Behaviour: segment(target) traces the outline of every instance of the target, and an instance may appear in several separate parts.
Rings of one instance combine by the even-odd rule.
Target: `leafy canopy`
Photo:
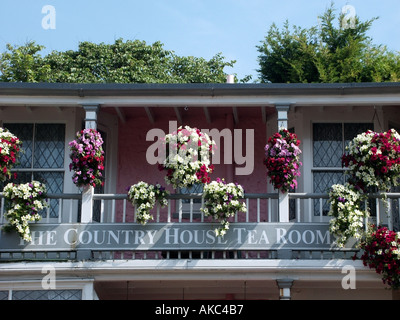
[[[54,51],[44,56],[40,55],[40,51],[45,48],[31,41],[22,46],[7,45],[7,51],[0,55],[0,81],[7,82],[52,82],[75,83],[221,83],[226,81],[225,67],[233,67],[235,61],[225,61],[224,57],[219,53],[215,55],[209,60],[191,56],[178,56],[172,51],[165,50],[162,43],[156,42],[150,45],[143,41],[125,41],[118,39],[112,44],[81,42],[77,51],[69,50],[64,52]]]
[[[369,82],[400,81],[400,58],[398,54],[388,51],[386,46],[374,45],[367,33],[373,22],[378,18],[373,18],[363,22],[356,16],[353,25],[344,24],[345,14],[336,15],[333,2],[323,15],[319,16],[319,25],[307,29],[296,26],[291,29],[287,20],[281,31],[276,25],[272,24],[265,38],[257,48],[259,53],[259,69],[260,81],[266,83],[270,82],[277,83],[311,83]]]

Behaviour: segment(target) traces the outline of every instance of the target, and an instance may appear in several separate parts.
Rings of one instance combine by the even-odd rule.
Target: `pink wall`
[[[151,183],[160,183],[173,193],[173,189],[165,183],[164,178],[165,172],[159,172],[157,165],[150,165],[146,159],[146,151],[154,142],[145,140],[148,131],[154,128],[159,128],[168,134],[169,128],[169,121],[176,121],[176,116],[173,108],[159,107],[161,108],[153,108],[155,117],[155,124],[150,122],[143,108],[127,108],[124,112],[127,121],[119,124],[118,167],[117,193],[126,193],[126,188],[142,180]],[[254,170],[251,175],[234,175],[233,169],[236,165],[223,164],[223,144],[220,149],[221,155],[221,164],[215,165],[215,170],[211,177],[213,179],[225,177],[228,183],[232,179],[242,185],[247,193],[265,193],[267,182],[265,166],[263,165],[264,153],[264,147],[267,139],[265,126],[261,118],[261,112],[259,108],[239,108],[239,123],[233,126],[232,108],[208,108],[213,122],[207,123],[203,108],[190,108],[186,111],[182,108],[183,125],[205,129],[215,128],[221,131],[225,128],[234,129],[242,129],[243,144],[242,151],[245,156],[246,129],[254,129]]]
[[[154,128],[158,128],[164,130],[168,134],[169,126],[169,121],[176,121],[176,117],[172,108],[158,108],[155,113],[156,115],[156,121],[154,125],[150,123],[147,117],[141,109],[128,109],[126,116],[127,120],[125,124],[119,123],[119,151],[118,158],[119,164],[117,188],[117,192],[125,192],[125,188],[141,180],[151,183],[159,182],[165,185],[164,178],[164,173],[159,171],[156,165],[150,165],[146,159],[146,149],[154,143],[151,141],[146,141],[146,135],[148,131]],[[254,129],[254,172],[250,175],[234,175],[235,182],[241,183],[248,193],[254,193],[265,192],[266,188],[266,175],[265,168],[263,164],[264,154],[264,148],[266,141],[266,133],[265,124],[262,123],[261,118],[257,113],[251,112],[246,117],[247,109],[241,108],[239,116],[239,123],[235,125],[232,129],[243,129],[243,153],[245,153],[246,133],[246,129]],[[212,120],[212,124],[207,124],[202,108],[189,108],[188,112],[182,111],[183,115],[183,124],[202,129],[206,128],[209,129],[215,128],[221,130],[227,127],[226,113],[231,112],[231,108],[218,108],[219,110],[210,109]],[[213,180],[217,177],[226,178],[227,174],[226,166],[235,166],[237,165],[221,164],[215,165],[216,169],[212,176]],[[220,149],[222,162],[224,157],[222,144]]]

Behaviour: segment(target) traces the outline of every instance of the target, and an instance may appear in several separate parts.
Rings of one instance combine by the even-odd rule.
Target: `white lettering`
[[[268,238],[266,230],[263,230],[260,238],[259,243],[260,245],[263,241],[265,243],[263,244],[268,244],[270,243]]]
[[[257,244],[257,242],[255,240],[255,236],[257,232],[256,230],[248,230],[247,239],[248,244]]]
[[[165,232],[165,244],[171,244],[170,241],[171,237],[173,240],[173,244],[179,244],[179,240],[178,236],[179,228],[174,228],[172,229],[174,233],[175,234],[171,235],[170,234],[171,229],[166,229]]]
[[[285,229],[281,228],[276,228],[276,235],[277,243],[280,244],[282,243],[285,244],[287,243],[287,239],[286,241],[285,236],[287,232]]]
[[[236,232],[237,230],[237,234],[236,236],[237,242],[238,244],[242,244],[243,243],[242,240],[242,231],[244,231],[247,229],[243,228],[234,228],[233,231]]]
[[[68,229],[64,234],[64,242],[69,245],[76,245],[77,234],[77,230],[75,229]],[[74,232],[75,234],[76,235],[72,235],[72,239],[70,240],[70,232]],[[75,239],[75,240],[71,240],[73,239]]]
[[[143,238],[145,235],[144,231],[140,230],[136,230],[135,233],[135,242],[133,243],[138,244],[145,244],[144,240],[143,239]]]
[[[98,245],[100,245],[104,243],[105,239],[105,232],[107,231],[103,230],[102,233],[102,241],[100,242],[98,238],[99,230],[95,230],[94,233],[94,243]]]
[[[152,234],[152,231],[147,231],[147,234],[149,238],[149,244],[155,245],[154,244],[154,238],[157,232],[155,229]]]
[[[288,235],[288,239],[292,244],[296,244],[300,243],[301,239],[301,235],[299,231],[297,230],[293,230],[291,231],[290,231]],[[295,234],[296,236],[296,240],[293,240],[293,235]]]
[[[314,243],[315,239],[315,236],[313,231],[311,230],[305,230],[302,235],[302,241],[306,244],[310,244]],[[310,234],[310,239],[308,242],[307,239],[307,234]]]
[[[92,239],[93,237],[91,232],[87,230],[83,230],[79,235],[78,240],[79,238],[79,243],[86,245],[92,242]],[[86,240],[84,241],[85,236],[86,236]]]

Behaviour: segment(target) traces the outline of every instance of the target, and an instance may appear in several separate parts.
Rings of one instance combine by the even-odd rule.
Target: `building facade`
[[[359,250],[352,245],[340,250],[333,246],[333,236],[328,233],[329,209],[326,195],[331,185],[345,181],[341,160],[346,144],[358,134],[367,130],[386,131],[391,128],[400,129],[400,85],[395,83],[333,84],[200,84],[172,85],[153,84],[48,84],[0,83],[0,126],[8,129],[22,140],[24,151],[13,171],[17,173],[19,181],[39,180],[45,182],[48,190],[49,206],[41,220],[31,225],[32,241],[28,243],[2,230],[0,237],[0,299],[143,299],[190,300],[213,299],[245,300],[282,299],[397,299],[396,291],[387,290],[378,274],[363,265],[361,259],[351,259]],[[198,128],[209,133],[218,146],[213,179],[219,177],[244,186],[248,211],[237,215],[232,221],[228,234],[223,238],[216,237],[212,230],[216,226],[201,215],[201,186],[176,191],[164,182],[165,172],[158,170],[156,140],[182,125]],[[286,195],[279,194],[268,181],[264,161],[266,142],[281,127],[286,127],[301,139],[301,175],[296,189]],[[105,155],[105,183],[103,188],[77,188],[72,181],[72,173],[69,169],[69,142],[75,139],[75,133],[86,127],[97,129],[103,136]],[[169,206],[154,210],[154,220],[142,227],[135,219],[135,209],[127,199],[127,188],[140,181],[163,184],[170,191]],[[371,219],[397,231],[399,222],[398,195],[389,193],[390,211],[387,215],[378,200]],[[2,196],[0,224],[5,224],[5,200]]]

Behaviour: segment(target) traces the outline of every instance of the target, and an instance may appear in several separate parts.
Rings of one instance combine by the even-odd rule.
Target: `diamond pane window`
[[[65,126],[62,124],[36,124],[35,127],[35,142],[34,147],[33,168],[63,168],[64,164],[64,154],[65,132]]]
[[[9,292],[10,291],[0,291],[0,300],[8,300]]]
[[[62,193],[64,182],[65,124],[6,123],[4,126],[19,138],[22,142],[22,151],[18,160],[19,162],[13,171],[17,172],[17,178],[11,181],[18,183],[24,183],[36,180],[46,184],[48,193]],[[58,201],[54,199],[50,201],[50,218],[58,218]],[[46,217],[46,212],[43,212],[41,216]]]
[[[203,184],[199,184],[201,183],[197,184],[194,184],[194,185],[190,187],[180,188],[179,190],[181,194],[196,194],[203,193]],[[182,199],[182,203],[190,203],[190,199]],[[201,199],[193,199],[193,203],[201,203]]]
[[[315,193],[327,193],[332,185],[337,184],[344,184],[344,171],[316,171],[313,175],[313,185]],[[327,216],[330,207],[329,203],[325,198],[322,203],[322,210],[323,216]],[[314,215],[319,217],[320,213],[320,200],[314,199]]]
[[[315,193],[327,193],[332,185],[337,184],[345,184],[345,179],[344,170],[341,161],[342,156],[345,152],[346,145],[355,137],[359,134],[368,130],[373,130],[373,123],[313,123],[313,189]],[[319,200],[314,200],[314,215],[319,217],[320,211],[320,204]],[[327,215],[329,208],[329,203],[325,200],[323,203],[323,215]]]
[[[23,142],[23,147],[22,145],[23,152],[20,152],[20,156],[18,159],[18,163],[14,168],[30,168],[32,165],[33,141],[33,128],[34,128],[33,124],[18,124],[12,123],[14,124],[5,124],[6,128],[15,135]]]
[[[12,300],[82,300],[82,290],[18,290],[12,292]]]
[[[337,167],[341,165],[341,157],[343,153],[342,132],[342,125],[333,123],[334,124],[324,123],[326,124],[318,123],[313,124],[313,163],[315,167]]]

